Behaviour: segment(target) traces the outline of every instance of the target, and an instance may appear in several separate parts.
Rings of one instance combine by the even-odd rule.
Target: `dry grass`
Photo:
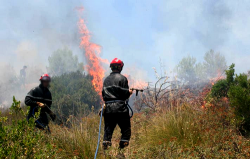
[[[141,113],[136,114],[131,120],[132,122],[132,136],[130,145],[124,152],[127,158],[190,158],[194,157],[201,158],[213,158],[217,157],[234,158],[248,158],[250,155],[250,145],[249,140],[241,136],[235,129],[233,116],[230,110],[218,107],[210,107],[199,111],[186,103],[181,108],[172,110],[164,110],[148,115]],[[98,133],[98,127],[99,121],[98,116],[92,114],[88,117],[84,118],[70,129],[64,128],[54,125],[52,127],[53,132],[52,137],[55,143],[58,147],[58,156],[65,158],[71,158],[75,157],[84,158],[93,158],[96,146]],[[100,147],[98,158],[114,158],[119,151],[117,149],[119,141],[120,135],[119,129],[117,127],[113,139],[113,146],[106,152],[106,156]]]
[[[176,106],[166,110],[167,106],[163,106],[154,113],[136,113],[131,120],[132,124],[132,136],[130,144],[123,152],[127,158],[250,158],[250,144],[249,139],[240,135],[235,126],[234,116],[230,107],[224,106],[228,103],[219,103],[209,104],[203,109],[198,105],[193,105],[185,103],[180,106]],[[40,149],[40,156],[46,156],[50,154],[50,158],[93,158],[95,152],[98,136],[99,116],[93,113],[88,116],[80,119],[73,118],[70,120],[72,127],[68,128],[51,124],[52,135],[41,135],[41,140],[39,140],[39,136],[35,136],[39,145],[46,145],[48,141],[51,146],[47,146],[46,151],[41,151],[45,149]],[[120,131],[116,127],[113,138],[113,145],[107,152],[103,153],[101,145],[99,151],[98,158],[114,158],[119,152],[117,149],[120,137]],[[6,112],[3,116],[7,116],[8,120],[4,122],[4,125],[10,125],[12,121],[16,121],[22,117],[19,114],[17,117],[15,113],[11,115]],[[20,155],[23,148],[16,148]],[[48,147],[54,153],[48,153]],[[103,124],[102,126],[102,136],[103,134]],[[19,128],[20,132],[23,129]],[[26,133],[21,132],[16,134]],[[13,126],[11,129],[15,130]],[[33,139],[27,138],[31,141]]]

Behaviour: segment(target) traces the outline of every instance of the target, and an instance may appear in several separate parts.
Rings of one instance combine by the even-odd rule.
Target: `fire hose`
[[[105,106],[105,104],[104,104],[101,109],[100,116],[99,131],[98,137],[98,141],[96,150],[94,159],[98,158],[97,157],[98,152],[99,148],[100,140],[101,128],[102,120],[103,110]],[[130,110],[131,111],[131,115],[130,118],[134,117],[133,116],[133,111],[128,102],[128,100],[125,101],[125,102],[127,106]],[[139,92],[143,92],[145,90],[132,88],[131,90],[134,91],[136,91],[136,95],[137,97]]]
[[[101,128],[102,119],[104,104],[101,109],[100,120],[99,126],[99,130],[98,141],[96,150],[95,155],[95,159],[96,159],[98,152],[100,140]]]

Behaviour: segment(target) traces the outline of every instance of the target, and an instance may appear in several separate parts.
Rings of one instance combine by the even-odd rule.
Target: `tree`
[[[181,60],[177,66],[177,72],[178,78],[179,78],[184,81],[190,83],[194,83],[198,81],[202,81],[205,82],[212,78],[222,75],[227,68],[226,61],[225,57],[219,53],[216,53],[212,50],[211,50],[205,54],[203,63],[198,63],[196,62],[196,58],[189,56],[185,57]]]
[[[211,95],[216,98],[219,99],[222,97],[228,97],[229,99],[230,105],[233,109],[234,107],[234,112],[236,120],[237,125],[240,131],[243,135],[249,135],[250,133],[250,84],[250,80],[248,79],[246,74],[241,74],[239,75],[235,74],[234,64],[232,64],[226,72],[227,78],[219,81],[214,85],[211,91]]]
[[[212,50],[211,50],[205,54],[204,58],[204,62],[203,64],[207,74],[208,79],[209,78],[213,78],[218,76],[219,75],[223,74],[223,73],[227,68],[226,60],[224,56],[219,53],[216,53]]]
[[[57,51],[53,52],[53,54],[48,58],[49,64],[48,70],[51,75],[55,76],[59,76],[65,73],[74,72],[78,71],[83,72],[83,63],[79,63],[78,58],[78,57],[73,55],[72,51],[67,48],[63,48],[65,49],[58,49]]]
[[[92,77],[83,75],[83,73],[78,71],[79,72],[73,72],[59,76],[52,77],[51,90],[51,92],[53,96],[53,103],[52,108],[57,115],[58,117],[63,123],[67,121],[67,119],[71,116],[77,116],[80,114],[88,114],[93,106],[94,106],[95,110],[100,107],[100,103],[101,101],[100,97],[96,91],[94,89],[91,82],[91,78]]]
[[[203,72],[202,70],[202,66],[199,62],[197,65],[196,60],[196,58],[189,56],[185,57],[184,57],[179,63],[176,68],[177,72],[177,76],[182,80],[189,83],[192,82],[190,83],[197,81],[197,79],[200,77],[196,75],[200,73],[198,72]]]

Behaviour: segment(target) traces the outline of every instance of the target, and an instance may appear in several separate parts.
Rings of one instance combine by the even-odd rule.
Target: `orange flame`
[[[217,76],[213,78],[210,79],[211,86],[212,85],[213,85],[220,80],[225,79],[226,78],[223,73],[219,70],[217,70]]]
[[[102,89],[103,83],[102,85],[102,81],[104,77],[104,73],[105,71],[101,63],[107,63],[108,61],[100,57],[101,47],[101,46],[90,41],[91,36],[86,24],[85,20],[83,18],[79,17],[78,26],[79,32],[81,36],[80,48],[81,48],[85,50],[85,55],[87,63],[86,68],[89,74],[93,77],[92,82],[92,84],[97,93],[101,96]],[[81,7],[80,8],[76,8],[77,10],[81,11],[85,8]]]
[[[128,80],[128,81],[130,88],[143,89],[147,87],[148,85],[148,83],[144,81],[139,79],[139,80],[134,79],[130,76],[128,74],[124,74],[124,75]]]
[[[87,62],[86,68],[89,74],[93,77],[92,82],[93,87],[96,91],[101,96],[102,89],[103,85],[103,79],[105,75],[105,70],[102,66],[102,63],[109,63],[108,60],[100,58],[100,54],[101,50],[101,46],[94,43],[90,41],[91,36],[86,24],[85,20],[79,16],[78,26],[79,32],[81,36],[80,48],[84,49],[85,51],[85,55]],[[130,85],[135,88],[139,88],[141,89],[147,87],[147,83],[141,80],[135,80],[130,77],[132,76],[125,75],[128,79]],[[81,12],[85,9],[82,7],[78,7],[75,9]]]
[[[204,87],[202,92],[201,93],[202,98],[206,98],[204,97],[208,95],[212,88],[212,86],[214,86],[217,81],[218,83],[218,81],[226,78],[223,73],[219,70],[217,70],[217,76],[213,78],[209,79],[210,83],[211,84]],[[207,101],[203,101],[201,108],[204,109],[206,105],[207,107],[207,105],[209,106],[213,106],[210,104],[208,105],[206,102]],[[227,98],[222,99],[225,101],[227,101]]]

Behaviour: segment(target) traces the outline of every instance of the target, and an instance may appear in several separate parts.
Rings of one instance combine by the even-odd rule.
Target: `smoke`
[[[250,28],[250,20],[247,18],[250,13],[250,2],[246,0],[241,1],[227,0],[216,1],[216,0],[207,1],[193,0],[160,0],[154,1],[150,0],[138,1],[130,0],[121,2],[112,0],[102,1],[97,0],[87,1],[76,0],[74,1],[61,1],[57,0],[53,1],[39,1],[28,0],[14,2],[4,1],[0,1],[0,16],[1,20],[0,31],[0,49],[1,47],[0,60],[1,64],[0,71],[0,79],[10,80],[5,78],[6,74],[12,75],[18,78],[20,69],[25,65],[28,65],[27,74],[31,83],[38,83],[39,76],[47,71],[48,59],[52,52],[65,46],[69,48],[84,61],[85,58],[79,46],[80,41],[77,24],[78,18],[75,8],[79,6],[84,6],[86,11],[83,18],[86,20],[86,24],[91,32],[91,42],[102,45],[102,51],[100,55],[103,59],[111,60],[117,56],[125,62],[124,73],[129,75],[136,79],[152,82],[155,80],[153,66],[159,71],[159,57],[169,73],[177,64],[180,60],[188,54],[198,59],[198,62],[202,61],[204,54],[211,49],[221,53],[225,56],[228,64],[236,63],[236,72],[245,72],[250,69],[248,66],[250,59],[249,53],[250,35],[248,28]],[[24,90],[24,94],[28,91]]]
[[[152,67],[159,68],[158,59],[162,58],[168,71],[172,70],[180,60],[188,54],[197,58],[200,62],[206,52],[212,49],[225,55],[229,65],[234,62],[236,65],[237,72],[245,72],[248,68],[242,66],[248,63],[243,64],[237,60],[243,57],[248,58],[249,46],[250,40],[247,29],[249,25],[250,21],[247,16],[250,12],[249,8],[250,2],[246,0],[242,1],[224,0],[220,1],[178,0],[162,0],[152,1],[148,0],[137,2],[131,0],[124,2],[108,2],[104,4],[98,5],[96,1],[86,2],[85,8],[88,14],[89,29],[94,32],[95,42],[102,45],[103,49],[103,55],[108,59],[112,59],[115,55],[123,58],[127,65],[125,66],[137,64],[140,61],[139,67],[148,71],[148,78],[154,81]]]
[[[0,16],[1,20],[0,31],[0,46],[1,50],[0,57],[0,87],[1,95],[0,104],[4,103],[5,106],[9,106],[12,100],[12,96],[16,96],[18,100],[23,100],[28,91],[39,84],[39,79],[42,74],[47,72],[46,66],[48,66],[48,57],[55,51],[66,46],[72,50],[76,54],[80,55],[80,50],[78,46],[77,26],[76,25],[77,17],[74,10],[75,6],[81,5],[81,0],[77,1],[65,3],[59,1],[36,1],[28,0],[23,2],[19,1],[12,2],[4,1],[0,1]],[[20,75],[20,71],[24,66],[27,66],[26,73],[27,73],[26,82],[27,83],[25,87],[21,85]]]
[[[0,41],[5,43],[0,43],[0,46],[2,50],[1,59],[5,60],[11,56],[12,56],[12,62],[14,59],[16,63],[21,63],[20,59],[23,58],[22,63],[34,63],[34,61],[38,59],[31,59],[35,56],[40,56],[39,59],[41,61],[46,65],[48,56],[54,51],[65,46],[79,50],[77,46],[78,46],[77,27],[75,24],[77,18],[74,11],[74,7],[80,4],[80,1],[73,2],[67,3],[61,3],[61,1],[52,1],[54,2],[46,1],[36,1],[28,0],[24,2],[15,2],[11,3],[6,1],[1,1],[0,3],[2,8],[0,10],[2,23],[1,28],[0,35],[1,33]]]
[[[24,63],[28,63],[32,61],[37,61],[39,59],[37,50],[33,43],[32,42],[26,41],[22,41],[17,47],[16,52],[15,50],[16,56],[18,61],[22,61]]]

